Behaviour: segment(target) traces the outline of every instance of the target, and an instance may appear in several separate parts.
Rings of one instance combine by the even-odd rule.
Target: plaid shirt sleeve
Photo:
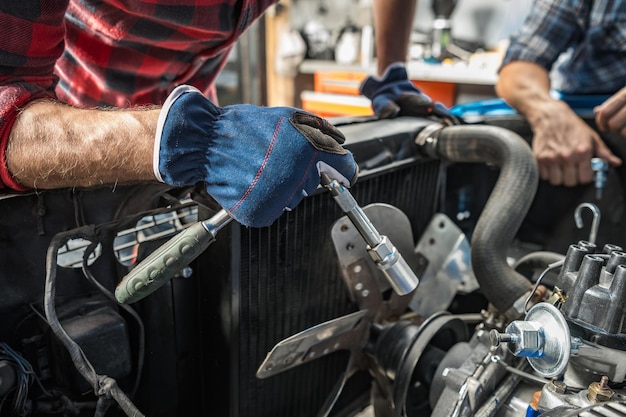
[[[121,2],[116,0],[95,1],[82,0],[6,0],[0,10],[0,24],[4,24],[0,47],[0,189],[24,190],[13,179],[7,169],[5,155],[9,134],[20,108],[38,98],[54,98],[78,107],[109,106],[123,108],[136,105],[161,103],[176,85],[187,84],[196,86],[214,100],[214,81],[225,64],[232,47],[238,38],[275,0],[150,0]]]
[[[4,34],[0,39],[0,110],[0,189],[7,188],[24,192],[24,188],[14,181],[6,166],[5,153],[10,132],[20,109],[34,99],[54,97],[54,86],[57,80],[53,74],[55,62],[62,52],[64,35],[63,20],[68,0],[22,0],[5,2],[0,10],[0,22]]]
[[[580,39],[583,29],[583,24],[580,20],[582,16],[588,15],[589,2],[585,2],[570,0],[535,0],[519,32],[510,38],[510,42],[500,68],[513,61],[528,61],[533,62],[545,68],[549,71],[558,58],[562,51],[566,50],[568,45]]]

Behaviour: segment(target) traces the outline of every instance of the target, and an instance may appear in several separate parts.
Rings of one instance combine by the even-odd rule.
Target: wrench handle
[[[119,303],[133,303],[142,299],[158,289],[177,274],[203,252],[208,246],[214,242],[217,232],[232,220],[226,211],[222,209],[218,213],[208,220],[195,223],[177,234],[147,257],[129,272],[116,287],[115,296]]]

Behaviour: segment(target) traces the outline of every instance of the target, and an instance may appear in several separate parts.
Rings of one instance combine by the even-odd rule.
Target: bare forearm
[[[550,84],[549,73],[542,67],[530,62],[519,61],[510,63],[503,67],[500,72],[498,81],[496,85],[496,93],[519,112],[531,120],[538,115],[543,107],[555,105],[555,101],[550,95]]]
[[[147,109],[130,111],[77,109],[57,102],[39,101],[32,104],[22,111],[12,130],[6,154],[8,170],[20,184],[29,188],[44,189],[70,187],[86,187],[154,180],[152,163],[155,132],[159,109]]]
[[[407,58],[408,48],[414,17],[417,0],[374,0],[374,21],[376,36],[377,64],[379,74],[382,74],[391,63],[398,62],[405,62]]]

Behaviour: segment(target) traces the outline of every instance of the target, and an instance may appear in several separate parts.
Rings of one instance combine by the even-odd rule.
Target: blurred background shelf
[[[367,49],[362,43],[367,39],[373,40],[372,0],[282,0],[262,17],[235,46],[225,72],[218,79],[218,94],[222,105],[246,102],[259,105],[300,107],[324,116],[335,115],[360,115],[372,113],[367,99],[359,96],[359,86],[365,77],[376,72],[376,51],[370,44]],[[450,19],[450,31],[454,53],[445,54],[439,59],[434,59],[434,26],[433,1],[419,0],[407,62],[408,76],[420,90],[448,107],[496,97],[494,86],[497,80],[497,71],[508,37],[514,33],[521,24],[531,4],[530,0],[511,0],[496,2],[489,0],[458,0]],[[351,52],[337,46],[345,33],[354,44]],[[359,50],[357,44],[358,37],[361,43]]]

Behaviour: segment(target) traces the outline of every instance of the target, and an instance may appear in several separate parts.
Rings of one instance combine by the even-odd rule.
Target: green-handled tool
[[[115,297],[119,303],[133,303],[147,296],[158,289],[177,274],[186,266],[196,258],[211,244],[215,241],[217,232],[229,223],[233,219],[226,211],[222,209],[209,219],[195,223],[177,234],[142,261],[126,275],[118,285],[115,291]]]

